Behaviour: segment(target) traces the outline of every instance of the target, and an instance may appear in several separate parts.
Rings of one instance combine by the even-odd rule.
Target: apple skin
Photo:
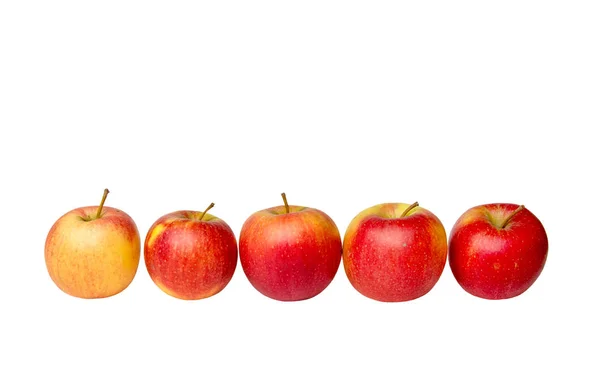
[[[50,277],[59,288],[69,295],[82,298],[102,298],[114,295],[124,290],[131,282],[136,274],[140,257],[140,237],[135,223],[129,215],[117,208],[103,207],[100,219],[94,219],[99,206],[89,206],[71,210],[56,221],[48,233],[45,244],[45,261]]]
[[[240,234],[240,259],[243,270],[251,284],[265,296],[281,301],[296,301],[309,299],[321,293],[332,281],[339,267],[341,260],[341,239],[339,231],[333,220],[325,213],[317,209],[298,206],[289,206],[291,212],[287,213],[283,205],[255,212],[245,221]]]
[[[412,300],[421,297],[430,291],[438,281],[444,269],[447,255],[447,239],[445,230],[439,219],[431,212],[418,206],[409,211],[406,216],[401,217],[403,213],[410,205],[403,203],[382,203],[366,209],[359,213],[351,222],[345,233],[343,247],[343,263],[346,274],[353,287],[366,297],[383,302],[399,302]]]
[[[226,222],[213,215],[207,213],[202,217],[203,212],[183,210],[167,214],[158,219],[150,228],[145,239],[144,250],[145,263],[150,277],[161,290],[174,297],[185,300],[195,300],[207,298],[216,294],[223,290],[232,278],[236,267],[238,254],[236,241],[234,233]]]
[[[501,203],[479,205],[468,210],[457,220],[450,234],[449,255],[449,264],[455,278],[464,290],[475,296],[491,300],[508,299],[522,294],[534,283],[541,273],[546,261],[548,250],[548,238],[543,225],[537,217],[525,208],[516,213],[509,221],[505,228],[501,228],[502,223],[520,206],[515,204]]]

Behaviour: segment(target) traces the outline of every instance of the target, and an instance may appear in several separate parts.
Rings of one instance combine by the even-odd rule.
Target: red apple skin
[[[338,228],[330,217],[320,210],[299,206],[289,206],[291,211],[287,214],[283,205],[254,213],[245,221],[240,234],[240,261],[244,272],[251,284],[265,296],[281,301],[297,301],[311,298],[322,292],[332,281],[339,267],[341,260],[341,240]]]
[[[475,296],[492,300],[506,299],[518,296],[527,290],[536,280],[544,268],[548,251],[548,240],[546,232],[540,220],[525,207],[513,216],[505,227],[501,228],[502,224],[519,206],[515,204],[496,203],[477,206],[468,210],[457,220],[450,234],[449,253],[449,262],[453,275],[464,290]]]
[[[140,238],[136,224],[128,214],[116,208],[103,207],[100,218],[95,218],[99,206],[88,206],[74,209],[61,216],[50,229],[45,242],[45,258],[47,269],[51,278],[60,289],[71,296],[88,299],[109,297],[118,294],[130,285],[137,271],[140,255]]]
[[[144,246],[144,256],[147,269],[150,276],[156,285],[164,292],[174,297],[185,300],[194,300],[207,298],[216,294],[224,289],[231,279],[235,271],[237,260],[237,244],[234,233],[226,222],[210,214],[206,213],[201,221],[202,212],[186,210],[182,210],[164,215],[153,224],[147,234]]]
[[[344,268],[348,278],[354,288],[366,297],[383,302],[399,302],[413,300],[427,294],[438,281],[444,269],[447,255],[447,239],[444,227],[438,218],[432,213],[424,208],[418,206],[410,211],[405,217],[400,216],[410,205],[403,203],[384,203],[365,209],[354,218],[345,233],[343,247]]]

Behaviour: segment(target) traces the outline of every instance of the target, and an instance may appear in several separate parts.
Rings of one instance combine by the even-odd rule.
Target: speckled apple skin
[[[185,300],[196,300],[211,297],[224,289],[232,278],[236,267],[238,254],[236,241],[234,233],[226,222],[211,214],[188,210],[182,210],[164,215],[155,222],[148,231],[144,245],[144,254],[145,262],[149,275],[157,286],[166,293],[174,297]]]
[[[254,213],[245,221],[240,234],[240,261],[244,272],[251,284],[260,292],[266,296],[281,301],[298,301],[311,298],[321,293],[332,281],[339,267],[341,260],[341,239],[339,231],[333,220],[325,213],[317,209],[298,206],[289,206],[291,211],[287,214],[283,205]]]
[[[365,209],[352,220],[345,233],[343,247],[344,269],[353,287],[362,294],[375,300],[386,302],[397,302],[413,300],[427,294],[438,281],[444,269],[447,255],[447,240],[445,230],[441,222],[434,214],[422,207],[417,207],[409,211],[406,216],[402,217],[403,212],[411,205],[403,203],[384,203]]]
[[[525,207],[511,218],[505,228],[501,228],[502,222],[520,206],[515,204],[503,203],[493,203],[474,207],[468,210],[457,220],[451,232],[449,242],[449,262],[453,275],[464,290],[475,296],[492,300],[506,299],[516,297],[530,288],[540,275],[545,265],[548,252],[548,237],[540,220]]]
[[[116,208],[104,206],[100,218],[94,218],[97,212],[98,206],[88,206],[75,209],[65,214],[54,223],[47,236],[44,250],[47,269],[51,278],[60,289],[71,296],[88,299],[109,297],[119,293],[129,286],[136,274],[140,257],[140,238],[136,224],[128,214]]]

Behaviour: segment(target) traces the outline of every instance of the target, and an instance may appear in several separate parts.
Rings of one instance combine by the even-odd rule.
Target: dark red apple
[[[545,264],[548,252],[548,240],[546,232],[540,220],[525,207],[514,204],[498,203],[476,206],[466,211],[458,220],[451,231],[449,243],[449,263],[453,274],[464,290],[478,297],[495,300],[515,297],[526,291],[538,278]]]

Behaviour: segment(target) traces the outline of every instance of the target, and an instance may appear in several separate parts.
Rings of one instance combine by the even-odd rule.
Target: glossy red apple
[[[548,240],[546,232],[540,220],[525,207],[514,204],[498,203],[477,206],[466,211],[455,224],[450,234],[449,253],[449,263],[454,276],[463,289],[473,295],[492,300],[512,298],[525,292],[538,278],[545,264],[548,251]]]
[[[295,301],[308,299],[322,292],[330,283],[338,270],[341,259],[341,240],[339,232],[333,220],[322,211],[312,208],[288,205],[286,197],[282,194],[284,205],[271,208],[254,213],[245,221],[240,234],[240,259],[243,270],[252,285],[260,292],[268,297],[283,301]]]
[[[445,230],[441,222],[434,214],[415,203],[411,205],[403,203],[384,203],[365,209],[352,220],[345,234],[343,246],[343,255],[344,267],[349,280],[355,289],[365,296],[379,301],[392,302],[408,301],[421,297],[430,291],[440,278],[445,265],[447,253],[447,243]]]
[[[215,205],[211,204],[204,212],[191,211],[187,210],[170,213],[161,217],[152,225],[147,234],[144,247],[144,256],[147,269],[154,283],[164,292],[177,298],[188,300],[195,300],[210,297],[223,290],[233,276],[237,261],[237,243],[233,232],[226,222],[206,212]]]

